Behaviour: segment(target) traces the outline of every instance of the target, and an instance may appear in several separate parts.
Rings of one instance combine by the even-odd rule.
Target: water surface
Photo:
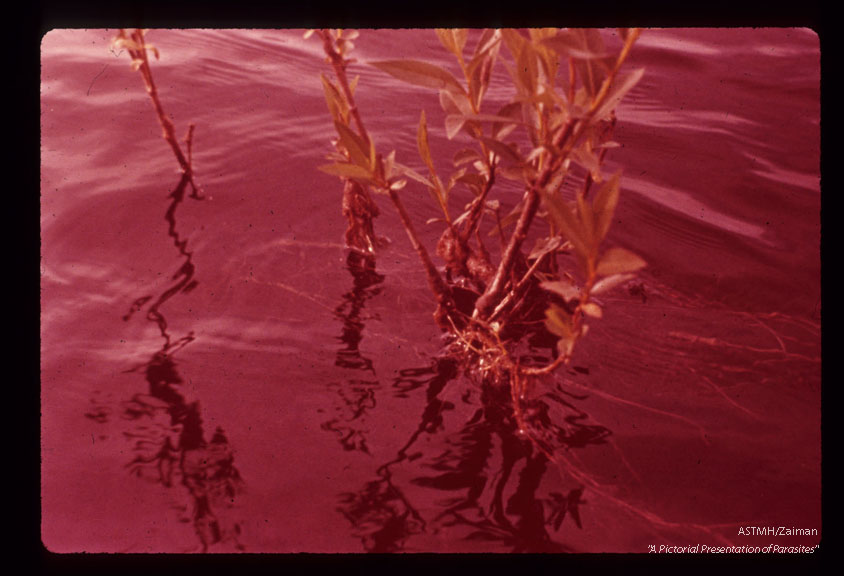
[[[646,76],[622,104],[608,171],[623,170],[621,202],[608,242],[635,250],[650,264],[635,282],[607,295],[605,313],[578,350],[572,366],[544,382],[533,406],[544,413],[553,461],[534,451],[507,428],[506,399],[476,385],[444,357],[426,281],[395,214],[385,202],[376,227],[393,242],[378,255],[375,270],[350,265],[342,243],[341,183],[320,171],[333,134],[318,75],[327,70],[318,42],[292,30],[152,30],[147,39],[162,51],[152,68],[164,106],[182,135],[194,122],[194,166],[204,199],[191,198],[129,57],[109,48],[115,30],[53,30],[43,38],[41,97],[41,325],[42,539],[55,552],[282,552],[447,551],[648,552],[648,545],[816,545],[820,539],[820,321],[819,44],[813,32],[800,29],[676,29],[644,31],[628,65],[646,67]],[[368,60],[414,57],[454,68],[432,31],[364,30],[356,43],[359,105],[377,142],[417,167],[415,132],[420,108],[426,110],[437,164],[445,167],[457,145],[446,140],[436,96],[366,66]],[[437,228],[421,224],[437,212],[426,191],[410,186],[402,193],[429,247],[437,241]],[[816,529],[815,535],[747,536],[741,527]],[[513,206],[520,192],[506,187],[500,201]],[[510,96],[503,86],[490,92],[492,101]],[[467,191],[453,199],[456,207],[470,199]]]

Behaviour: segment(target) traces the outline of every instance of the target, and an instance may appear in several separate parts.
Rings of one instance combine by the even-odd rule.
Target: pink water
[[[676,29],[644,31],[628,65],[646,67],[646,76],[622,104],[608,171],[623,169],[621,203],[608,242],[635,250],[650,264],[635,283],[606,296],[604,318],[593,323],[571,366],[543,384],[538,401],[557,449],[552,462],[535,453],[503,424],[503,400],[464,377],[440,354],[442,346],[423,272],[391,207],[384,202],[376,230],[392,239],[371,273],[347,268],[338,180],[320,172],[332,133],[318,74],[326,69],[318,42],[297,31],[152,30],[147,37],[162,53],[152,67],[163,103],[181,135],[194,122],[194,166],[205,200],[190,198],[130,59],[109,49],[114,30],[54,30],[43,38],[41,100],[41,324],[42,540],[54,552],[221,552],[506,551],[647,552],[650,545],[815,546],[821,535],[820,324],[819,44],[812,31],[796,29]],[[377,142],[411,167],[419,164],[414,134],[420,108],[425,108],[438,164],[446,167],[456,145],[445,140],[436,94],[401,83],[365,64],[368,60],[414,57],[452,66],[432,31],[363,31],[356,44],[359,106]],[[438,230],[422,223],[437,212],[426,191],[408,185],[403,197],[430,247]],[[750,528],[797,528],[807,533],[748,535]],[[520,192],[505,189],[501,201],[512,206]],[[489,98],[508,98],[503,86]]]

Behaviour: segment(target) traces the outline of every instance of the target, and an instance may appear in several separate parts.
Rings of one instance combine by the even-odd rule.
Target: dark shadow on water
[[[190,292],[197,284],[192,254],[187,248],[187,240],[180,237],[176,224],[176,210],[184,200],[189,178],[184,175],[171,195],[165,218],[168,224],[168,234],[183,261],[172,278],[173,283],[157,296],[145,295],[135,300],[123,320],[128,321],[148,303],[152,302],[146,312],[146,319],[156,324],[164,341],[148,362],[128,371],[144,373],[147,384],[147,390],[122,403],[122,418],[134,422],[133,430],[123,433],[132,444],[134,458],[126,465],[131,474],[171,488],[178,485],[184,488],[189,498],[188,505],[174,505],[180,512],[180,521],[192,524],[203,552],[215,544],[226,542],[240,550],[244,549],[238,540],[241,531],[239,523],[225,520],[223,510],[232,507],[243,482],[234,462],[233,451],[222,428],[217,427],[207,440],[203,424],[199,401],[186,398],[184,391],[185,380],[179,371],[174,357],[176,353],[195,339],[193,332],[174,340],[161,307],[177,294]]]
[[[347,268],[353,277],[353,286],[351,290],[343,295],[343,301],[335,310],[335,316],[343,322],[343,329],[339,339],[346,346],[338,351],[335,364],[340,367],[371,372],[374,376],[375,372],[372,360],[362,355],[360,348],[360,344],[363,339],[363,331],[365,326],[362,316],[366,301],[380,294],[384,276],[375,271],[375,260],[372,256],[351,250],[347,258]]]
[[[540,496],[539,487],[549,468],[548,453],[603,443],[610,432],[607,428],[588,423],[588,415],[579,410],[559,387],[527,403],[524,407],[534,438],[543,448],[518,435],[508,386],[477,384],[464,380],[468,387],[461,400],[468,404],[480,404],[470,419],[456,432],[444,435],[446,414],[456,407],[440,396],[447,384],[461,378],[458,362],[451,357],[440,357],[429,368],[406,370],[393,382],[402,397],[412,390],[425,386],[426,402],[417,427],[394,458],[378,467],[375,478],[358,491],[341,494],[339,509],[352,524],[365,549],[370,552],[396,552],[406,550],[411,537],[426,532],[448,532],[450,538],[464,540],[467,549],[479,548],[518,552],[570,552],[569,548],[552,537],[568,518],[567,526],[580,528],[583,486],[575,485]],[[394,474],[398,466],[406,466],[416,473],[410,484],[436,491],[425,496],[425,504],[411,502],[411,489],[394,481]],[[427,444],[418,441],[424,436],[441,434],[438,454],[426,453]],[[479,393],[479,400],[471,399]]]
[[[434,474],[414,478],[414,484],[461,495],[438,501],[445,507],[436,518],[443,526],[458,527],[470,530],[465,539],[495,542],[502,548],[517,552],[566,552],[572,550],[552,538],[549,527],[558,532],[566,516],[580,529],[580,509],[583,486],[574,486],[564,495],[560,492],[551,492],[548,499],[538,496],[537,492],[550,463],[547,455],[561,449],[582,448],[590,444],[601,444],[609,433],[605,427],[584,423],[588,416],[564,401],[568,415],[563,418],[564,426],[554,423],[562,414],[549,417],[551,408],[545,398],[560,395],[552,394],[527,402],[524,408],[534,439],[543,449],[518,434],[508,386],[482,385],[480,395],[481,406],[460,430],[446,439],[448,448],[426,465]]]
[[[384,276],[375,271],[375,257],[350,249],[347,259],[347,268],[353,278],[352,289],[342,296],[342,302],[336,307],[334,314],[342,323],[342,331],[338,339],[343,345],[336,353],[335,365],[341,368],[363,372],[363,377],[346,379],[342,382],[329,382],[329,388],[339,396],[340,402],[336,403],[333,416],[321,424],[322,429],[336,434],[344,450],[369,453],[362,420],[368,412],[376,407],[376,391],[380,386],[372,360],[361,353],[360,349],[365,325],[363,312],[367,301],[380,293]]]
[[[159,351],[145,366],[145,376],[149,386],[148,394],[136,394],[123,405],[123,417],[137,423],[133,430],[124,434],[133,444],[134,459],[126,465],[133,475],[150,479],[168,488],[178,484],[185,488],[190,498],[190,511],[185,506],[182,521],[192,523],[203,551],[207,551],[211,545],[230,541],[236,549],[244,549],[238,542],[240,527],[238,523],[227,524],[215,510],[232,505],[243,483],[238,470],[234,464],[234,455],[224,431],[217,426],[210,440],[206,441],[199,401],[187,401],[179,389],[184,383],[171,354]]]
[[[451,538],[465,542],[454,546],[520,552],[566,552],[571,550],[553,537],[564,525],[580,529],[584,486],[567,486],[561,477],[559,490],[540,491],[540,484],[552,466],[546,454],[603,443],[611,431],[589,421],[589,416],[576,407],[577,398],[563,391],[559,385],[522,405],[535,442],[518,435],[508,385],[470,382],[457,359],[444,354],[428,366],[402,369],[392,383],[393,396],[413,401],[424,390],[424,405],[414,430],[391,460],[376,466],[375,476],[358,490],[340,494],[338,510],[348,519],[364,550],[375,553],[414,551],[414,537],[444,532]],[[373,360],[362,353],[366,302],[380,293],[384,276],[376,272],[374,257],[351,250],[346,264],[354,283],[335,310],[335,317],[343,323],[334,365],[350,371],[350,377],[328,384],[337,399],[332,416],[321,425],[323,429],[336,434],[344,450],[370,454],[367,419],[377,418],[377,394],[384,394]],[[446,419],[457,407],[442,393],[451,382],[465,387],[462,402],[476,407],[473,416],[453,433]],[[540,356],[544,342],[537,341],[532,348]],[[524,361],[548,362],[544,356]]]

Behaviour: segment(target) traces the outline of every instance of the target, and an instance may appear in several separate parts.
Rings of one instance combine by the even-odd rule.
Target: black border
[[[28,352],[24,375],[9,374],[12,406],[22,406],[25,419],[8,438],[23,452],[16,461],[26,463],[20,490],[10,492],[22,514],[14,514],[12,525],[24,543],[10,548],[13,557],[23,556],[25,571],[51,574],[140,573],[226,572],[331,570],[344,574],[417,570],[428,573],[464,575],[484,571],[551,575],[591,568],[617,572],[663,570],[674,573],[694,567],[709,572],[727,567],[745,575],[760,570],[788,573],[817,568],[836,552],[830,546],[837,532],[826,512],[832,493],[824,491],[823,541],[818,553],[787,555],[658,555],[636,554],[538,555],[408,554],[384,555],[312,554],[175,555],[167,554],[54,554],[42,547],[40,535],[40,420],[30,415],[40,414],[40,325],[31,318],[40,316],[40,247],[39,202],[40,162],[38,147],[40,131],[40,40],[52,28],[148,27],[283,28],[337,27],[386,28],[453,26],[545,26],[742,27],[810,27],[821,37],[821,75],[829,61],[829,39],[826,34],[821,0],[782,3],[711,0],[706,2],[589,0],[577,2],[555,1],[464,3],[451,1],[444,10],[438,2],[405,3],[365,2],[278,2],[251,0],[232,2],[201,2],[197,0],[122,2],[64,2],[57,0],[42,0],[23,8],[24,16],[9,16],[13,39],[11,58],[22,68],[14,77],[12,98],[20,100],[13,118],[25,145],[13,144],[14,176],[25,183],[6,192],[14,196],[9,218],[26,232],[16,234],[7,251],[12,254],[12,283],[24,291],[14,308],[26,318],[10,331]],[[824,189],[832,189],[828,167],[829,126],[834,122],[829,102],[838,102],[830,82],[822,82],[822,115],[821,158]],[[830,386],[823,388],[822,419],[831,413]],[[827,235],[830,205],[822,194],[822,229]],[[827,481],[830,466],[823,466],[823,484],[835,486]],[[830,243],[822,239],[822,262]],[[828,427],[821,426],[826,447]],[[18,434],[24,437],[24,442],[14,442]]]

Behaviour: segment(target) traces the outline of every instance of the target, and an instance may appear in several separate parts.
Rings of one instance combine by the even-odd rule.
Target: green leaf
[[[424,109],[421,113],[417,135],[417,142],[419,153],[429,170],[430,173],[434,178],[436,173],[435,170],[429,147],[425,112]]]
[[[592,294],[597,295],[608,291],[620,284],[634,278],[635,274],[614,274],[601,279],[597,283],[596,282],[589,293]]]
[[[516,223],[519,218],[524,207],[525,202],[523,198],[505,217],[501,219],[501,225],[502,229],[510,226]],[[489,235],[492,236],[496,234],[497,230],[493,229]]]
[[[453,188],[456,183],[462,176],[466,174],[467,170],[466,168],[461,168],[452,174],[449,178],[446,188],[446,193],[450,192]]]
[[[340,122],[345,123],[347,120],[347,114],[348,110],[344,100],[336,86],[323,74],[320,75],[322,81],[326,102],[330,112],[335,122]]]
[[[587,44],[584,36],[576,31],[570,30],[561,30],[556,36],[544,38],[541,42],[556,52],[562,57],[568,57],[583,60],[605,59],[611,55],[603,50],[595,51],[591,50]]]
[[[478,161],[482,160],[482,157],[477,150],[471,149],[462,149],[457,152],[454,156],[453,161],[455,166],[459,166],[471,162]]]
[[[591,250],[581,223],[577,219],[568,205],[560,196],[547,191],[543,191],[542,197],[549,216],[555,225],[572,244],[575,251],[585,259]]]
[[[435,188],[434,183],[430,180],[417,172],[408,167],[398,163],[394,163],[394,168],[396,172],[402,174],[411,178],[412,179],[417,181],[430,188]]]
[[[517,30],[509,28],[505,28],[501,30],[501,34],[508,49],[511,53],[515,61],[518,61],[523,48],[529,42]]]
[[[541,120],[537,106],[524,102],[522,106],[522,115],[524,120],[528,127],[528,133],[533,147],[537,147],[541,144],[540,131]]]
[[[383,164],[384,168],[384,175],[385,179],[389,181],[392,177],[394,173],[395,159],[396,151],[392,150],[385,159]]]
[[[528,260],[536,260],[544,254],[558,250],[563,246],[564,242],[559,236],[554,236],[537,239],[536,244],[528,256]]]
[[[473,60],[478,58],[488,51],[495,45],[500,42],[502,35],[502,30],[494,29],[484,29],[482,32],[475,49],[473,56]]]
[[[484,96],[488,88],[491,76],[492,70],[497,59],[500,46],[500,33],[496,32],[493,36],[486,49],[472,59],[466,71],[466,75],[469,80],[470,95],[474,104],[475,110],[479,110]]]
[[[559,98],[553,90],[554,85],[557,77],[560,59],[557,53],[544,45],[538,45],[536,49],[542,69],[545,75],[545,81],[549,88],[548,95],[552,98],[556,97]]]
[[[607,276],[634,272],[646,266],[646,262],[641,258],[635,254],[625,249],[618,247],[613,247],[606,251],[599,261],[595,272],[600,276]]]
[[[557,281],[549,281],[543,282],[539,285],[544,289],[559,295],[567,302],[574,300],[580,297],[580,289],[570,282],[562,280]]]
[[[595,318],[602,318],[602,309],[596,303],[592,302],[587,302],[581,306],[582,312],[588,316]]]
[[[471,105],[465,97],[443,89],[439,94],[439,98],[442,109],[448,114],[460,114],[466,116],[471,116],[474,112]]]
[[[531,95],[536,93],[539,83],[537,55],[529,43],[525,43],[521,51],[517,61],[516,70],[520,80],[520,84],[524,92]]]
[[[510,145],[499,140],[485,137],[480,137],[479,140],[486,144],[488,148],[497,154],[501,160],[511,164],[521,165],[524,161],[516,149]]]
[[[512,124],[525,125],[525,122],[512,116],[502,116],[490,114],[473,114],[468,116],[467,115],[467,120],[498,123],[505,124]]]
[[[561,338],[557,343],[557,349],[559,353],[563,358],[567,358],[571,356],[574,346],[575,338]],[[585,324],[582,328],[584,332],[584,334],[587,327]]]
[[[466,116],[462,115],[451,114],[446,116],[445,121],[445,126],[447,138],[450,140],[462,129],[466,122]]]
[[[589,253],[594,254],[597,250],[594,227],[594,217],[591,204],[584,198],[582,194],[577,194],[576,202],[579,216],[580,223],[582,227],[584,239],[590,249]]]
[[[594,114],[594,118],[601,119],[609,115],[618,105],[627,93],[637,84],[644,74],[644,68],[641,68],[617,78],[613,84],[603,102],[596,110]]]
[[[335,121],[335,127],[342,143],[350,155],[350,160],[355,164],[362,167],[371,167],[369,149],[370,147],[366,145],[359,135],[357,134],[346,125],[339,121]]]
[[[142,46],[130,38],[128,37],[120,37],[114,41],[114,45],[115,49],[124,48],[128,50],[141,50]]]
[[[586,47],[588,51],[594,54],[605,54],[607,53],[603,39],[599,30],[594,28],[583,28],[574,30],[575,34],[582,37],[584,46]]]
[[[580,77],[584,89],[590,101],[596,94],[599,88],[600,83],[595,70],[589,60],[583,60],[575,59],[574,61],[575,67]]]
[[[588,171],[595,182],[600,181],[601,177],[600,170],[601,167],[599,157],[585,146],[581,146],[571,151],[571,159]]]
[[[446,29],[436,28],[435,32],[442,45],[456,56],[460,56],[461,54],[456,44],[454,36],[450,29]]]
[[[454,182],[459,182],[466,185],[472,190],[475,195],[479,195],[486,183],[486,179],[479,174],[473,172],[463,174],[456,178]]]
[[[503,138],[508,135],[517,124],[523,124],[521,109],[522,107],[520,102],[511,102],[500,108],[496,116],[507,119],[493,124],[492,133],[493,138]]]
[[[598,242],[602,241],[605,237],[611,225],[614,212],[618,203],[620,186],[619,182],[620,178],[620,174],[616,173],[600,186],[594,198],[593,205],[593,209],[595,217],[595,237]]]
[[[593,29],[570,29],[562,31],[553,38],[546,39],[544,43],[556,51],[562,56],[572,58],[579,75],[589,97],[593,97],[598,91],[615,58],[606,51],[600,33]]]
[[[549,38],[555,36],[557,32],[557,28],[529,28],[528,32],[531,39],[534,43],[539,42],[546,38]]]
[[[433,184],[430,188],[431,192],[447,217],[447,192],[443,190],[439,179],[436,173],[429,147],[426,121],[424,109],[420,116],[420,122],[417,134],[417,142],[420,155],[424,161],[428,168]]]
[[[323,165],[318,167],[320,171],[347,179],[356,179],[365,181],[371,183],[373,182],[372,174],[366,169],[358,165],[343,163],[336,163],[334,164]]]
[[[458,50],[462,53],[468,38],[468,29],[464,28],[457,28],[451,30],[455,40]]]
[[[573,332],[571,316],[562,308],[556,304],[552,304],[545,310],[546,319],[545,324],[547,329],[552,333],[564,339],[572,339],[574,335]]]
[[[567,174],[567,170],[557,170],[552,174],[550,179],[545,188],[545,192],[553,194],[557,192],[556,191],[560,190],[566,178]]]
[[[391,60],[387,61],[372,62],[372,65],[400,80],[420,86],[444,90],[465,95],[465,90],[451,73],[440,67],[426,62],[413,60]]]
[[[468,29],[436,29],[435,31],[443,46],[460,59],[462,59],[462,52],[468,36]]]

